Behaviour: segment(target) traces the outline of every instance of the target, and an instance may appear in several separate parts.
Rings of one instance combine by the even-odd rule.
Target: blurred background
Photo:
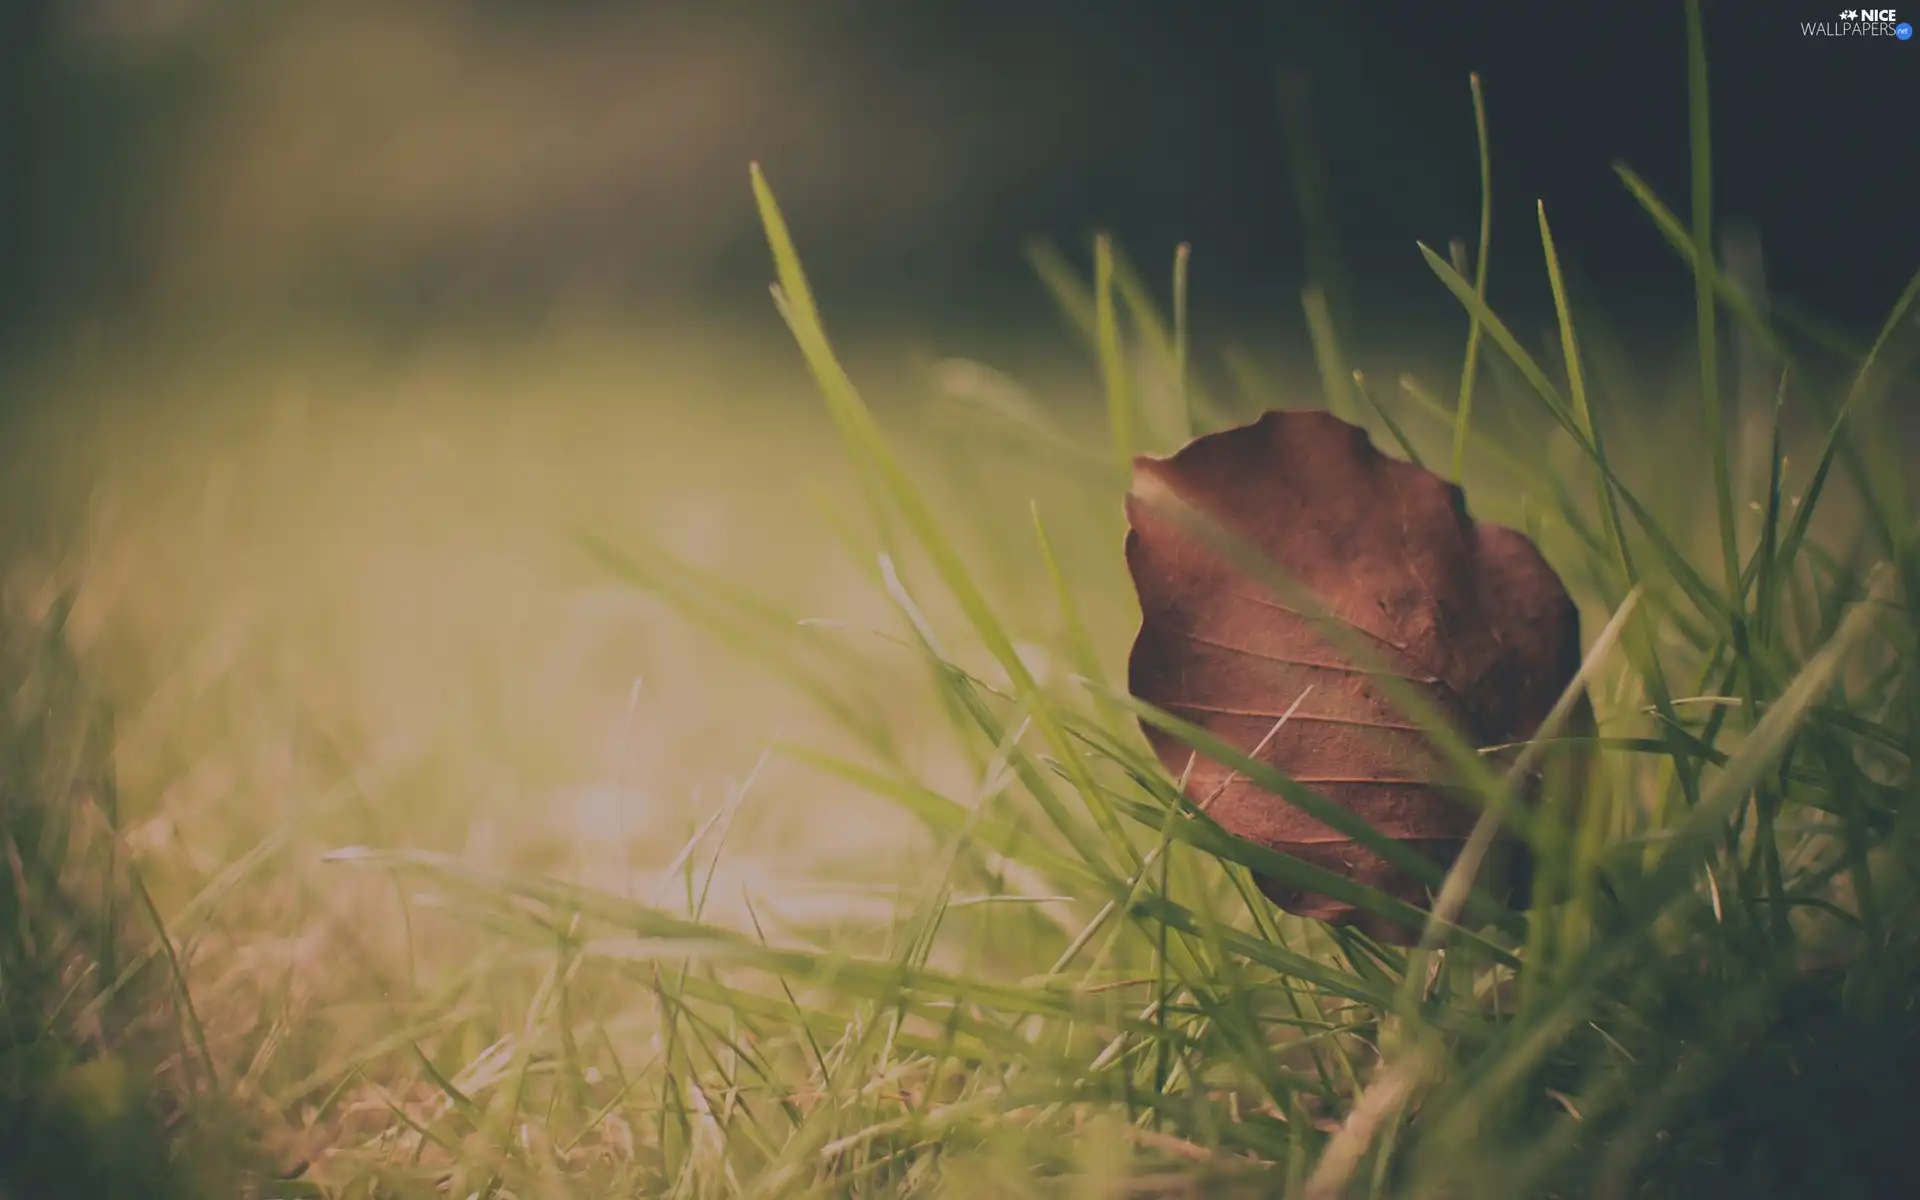
[[[457,321],[531,322],[583,310],[641,313],[738,312],[764,326],[765,253],[743,178],[748,160],[761,160],[787,204],[830,309],[851,320],[1008,333],[1050,316],[1017,251],[1022,238],[1043,234],[1073,246],[1102,226],[1152,264],[1193,240],[1196,300],[1214,328],[1291,329],[1306,268],[1277,73],[1307,81],[1300,111],[1338,218],[1341,257],[1370,341],[1455,317],[1412,248],[1474,233],[1478,188],[1467,72],[1485,76],[1496,150],[1495,301],[1541,303],[1531,203],[1546,200],[1572,261],[1622,318],[1658,330],[1688,312],[1683,277],[1608,170],[1628,161],[1676,205],[1685,203],[1684,54],[1679,6],[1647,0],[1529,7],[1309,0],[951,2],[678,0],[251,4],[219,0],[6,0],[0,32],[0,312],[12,334],[157,317],[254,324],[328,317],[394,333]],[[1802,37],[1799,22],[1834,18],[1822,6],[1710,2],[1720,211],[1761,229],[1776,289],[1837,320],[1872,321],[1903,284],[1918,189],[1908,117],[1920,96],[1908,44]]]

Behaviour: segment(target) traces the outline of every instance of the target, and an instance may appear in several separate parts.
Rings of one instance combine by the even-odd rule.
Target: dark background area
[[[0,0],[0,322],[16,338],[81,321],[185,311],[303,314],[340,311],[406,324],[542,311],[591,268],[596,302],[626,307],[762,305],[767,263],[745,184],[746,159],[765,160],[830,308],[911,322],[1028,322],[1046,309],[1018,248],[1032,234],[1079,246],[1093,227],[1109,228],[1158,277],[1176,241],[1193,241],[1196,311],[1219,326],[1295,321],[1306,267],[1275,78],[1284,69],[1310,79],[1309,114],[1334,193],[1338,239],[1362,336],[1459,318],[1414,248],[1474,235],[1479,189],[1467,73],[1483,74],[1495,152],[1494,301],[1505,312],[1538,315],[1547,304],[1532,204],[1543,198],[1571,272],[1626,328],[1685,326],[1692,301],[1687,276],[1611,173],[1613,161],[1630,163],[1683,215],[1687,206],[1684,24],[1678,0],[1463,4],[1262,0],[823,0],[794,4],[425,4],[501,61],[564,62],[574,44],[598,46],[614,79],[628,38],[635,89],[659,75],[664,33],[695,22],[711,32],[702,45],[802,46],[759,109],[747,105],[716,134],[695,125],[661,143],[696,158],[635,159],[627,182],[585,183],[552,204],[498,205],[487,221],[437,222],[430,207],[405,236],[365,233],[345,206],[327,223],[329,181],[408,113],[382,111],[379,95],[410,62],[315,42],[309,24],[348,12],[377,32],[385,10],[368,5],[246,6],[209,0]],[[1871,326],[1920,260],[1920,43],[1803,37],[1799,23],[1837,15],[1814,4],[1707,0],[1719,217],[1749,219],[1761,232],[1775,290],[1849,327]],[[342,113],[306,158],[291,157],[258,209],[304,200],[320,215],[252,228],[195,198],[222,194],[243,218],[249,201],[219,175],[274,147],[274,129],[224,141],[209,136],[261,106],[235,79],[272,58],[264,47],[318,46],[312,95],[294,77],[280,103],[306,121]],[[471,207],[507,182],[536,188],[550,140],[587,137],[608,105],[693,111],[722,101],[681,88],[622,100],[617,85],[555,106],[523,134],[526,157],[480,173],[455,150],[425,173]],[[670,254],[685,237],[646,219],[646,204],[682,185],[713,218],[697,258]],[[219,250],[280,266],[213,287],[176,266]],[[487,106],[447,100],[473,137],[486,144]],[[484,100],[498,73],[482,64],[458,78]],[[558,92],[535,78],[498,106]],[[608,128],[605,157],[626,153],[618,127]]]

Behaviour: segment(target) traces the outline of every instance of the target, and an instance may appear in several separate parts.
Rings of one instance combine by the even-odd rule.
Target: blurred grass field
[[[1357,381],[1312,293],[1316,362],[1230,351],[1186,330],[1182,284],[1113,256],[1040,265],[1067,312],[1056,357],[1017,351],[1011,372],[898,345],[856,347],[843,377],[768,191],[760,192],[792,342],[653,324],[432,338],[400,351],[345,334],[238,348],[157,341],[52,350],[10,376],[5,835],[11,886],[0,887],[6,1046],[1,1195],[341,1196],[1879,1196],[1898,1151],[1917,1060],[1915,546],[1897,410],[1914,347],[1911,286],[1864,357],[1764,323],[1702,254],[1707,373],[1651,374],[1577,310],[1542,337],[1512,335],[1478,302],[1464,257],[1434,271],[1476,316],[1469,420],[1460,361],[1385,364]],[[1368,426],[1381,447],[1461,474],[1474,512],[1535,536],[1581,605],[1599,734],[1580,807],[1551,795],[1530,827],[1552,905],[1449,930],[1411,953],[1282,915],[1254,896],[1246,872],[1294,869],[1218,833],[1147,753],[1119,681],[1137,613],[1120,556],[1122,461],[1274,407],[1326,407]],[[1648,234],[1693,255],[1711,231],[1651,200]],[[1721,340],[1758,344],[1766,378],[1714,380]]]
[[[14,391],[46,404],[15,445],[15,524],[6,595],[17,642],[51,636],[87,703],[113,712],[111,770],[122,867],[138,873],[175,941],[222,1095],[255,1117],[282,1165],[335,1155],[347,1130],[388,1135],[393,1115],[368,1096],[418,1097],[415,1081],[361,1082],[396,1033],[426,1018],[450,1061],[513,1037],[505,1018],[526,1003],[523,955],[476,963],[491,939],[415,907],[380,876],[322,859],[340,845],[408,846],[576,880],[618,895],[682,901],[687,879],[701,879],[708,918],[784,941],[883,928],[926,870],[926,832],[898,807],[768,754],[776,737],[828,750],[857,750],[807,693],[755,655],[767,644],[820,670],[940,788],[966,787],[967,758],[947,740],[913,661],[888,642],[898,614],[872,579],[877,564],[835,534],[856,521],[846,463],[791,352],[747,337],[610,328],[506,343],[453,337],[395,356],[350,337],[283,345],[268,358],[156,345],[21,371]],[[1124,574],[1116,571],[1113,510],[1040,459],[987,452],[993,433],[925,401],[939,374],[901,354],[875,353],[920,441],[971,442],[967,463],[990,479],[951,479],[982,539],[1025,517],[1025,497],[1047,497],[1069,526],[1098,531],[1063,550],[1077,577],[1107,576],[1102,640],[1124,646]],[[577,542],[584,531],[649,563],[653,552],[778,603],[783,629],[750,623],[738,638],[730,614],[633,586]],[[648,997],[616,988],[599,1001],[590,1075],[618,1079],[658,1030]],[[186,1045],[155,1068],[162,1086],[192,1095],[212,1086]],[[1044,591],[1004,546],[1006,594],[1036,603]],[[726,855],[714,866],[712,817],[725,811]],[[703,827],[708,836],[690,863],[675,855]]]

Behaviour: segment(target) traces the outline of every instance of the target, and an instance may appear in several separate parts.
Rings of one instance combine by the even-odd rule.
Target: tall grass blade
[[[1480,77],[1477,72],[1469,76],[1479,156],[1480,205],[1479,227],[1473,281],[1476,295],[1484,306],[1488,279],[1492,210],[1491,162],[1484,94]],[[1470,423],[1483,329],[1476,313],[1470,316],[1470,327],[1458,390],[1450,478],[1457,483],[1461,480]]]

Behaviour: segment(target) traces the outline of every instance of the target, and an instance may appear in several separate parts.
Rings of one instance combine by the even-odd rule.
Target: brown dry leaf
[[[1252,424],[1199,438],[1168,458],[1136,458],[1126,555],[1144,616],[1128,665],[1134,695],[1204,729],[1251,755],[1283,772],[1445,867],[1452,862],[1475,825],[1476,809],[1444,791],[1444,764],[1419,727],[1390,704],[1373,678],[1328,643],[1317,623],[1281,602],[1172,513],[1141,498],[1157,484],[1273,562],[1296,587],[1307,590],[1477,747],[1524,741],[1532,736],[1580,666],[1578,612],[1557,576],[1523,534],[1469,518],[1461,489],[1422,468],[1381,455],[1363,430],[1324,412],[1270,412]],[[1161,760],[1226,830],[1425,908],[1427,889],[1372,852],[1274,795],[1201,758],[1173,736],[1148,726],[1146,733]],[[1415,935],[1340,903],[1262,877],[1261,889],[1283,909],[1405,943]],[[1519,907],[1529,903],[1530,869],[1522,845],[1502,840],[1482,883]]]

